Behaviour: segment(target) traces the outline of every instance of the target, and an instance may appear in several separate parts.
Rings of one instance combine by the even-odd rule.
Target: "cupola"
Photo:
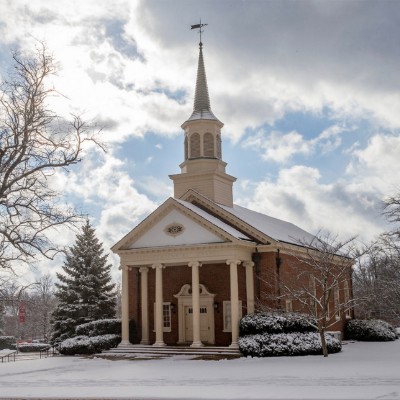
[[[232,190],[233,182],[237,179],[225,173],[226,163],[222,160],[221,129],[224,124],[218,120],[211,109],[203,55],[203,46],[200,41],[195,95],[193,111],[191,115],[181,126],[184,131],[184,161],[180,166],[182,173],[170,176],[174,183],[174,197],[179,198],[185,194],[190,188],[199,192],[217,203],[232,207],[233,205],[233,195]]]

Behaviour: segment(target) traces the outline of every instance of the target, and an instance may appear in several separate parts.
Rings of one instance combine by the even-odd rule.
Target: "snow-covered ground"
[[[0,364],[0,398],[60,397],[67,398],[80,398],[179,399],[400,399],[400,339],[394,342],[380,343],[349,343],[344,345],[341,353],[331,355],[326,359],[320,356],[290,357],[256,359],[246,358],[217,361],[191,360],[186,356],[182,356],[159,360],[125,360],[113,361],[96,358],[88,359],[77,357],[59,357],[30,361]]]

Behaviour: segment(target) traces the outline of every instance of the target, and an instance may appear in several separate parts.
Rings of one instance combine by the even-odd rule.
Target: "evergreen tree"
[[[115,286],[112,282],[110,273],[111,265],[107,263],[107,255],[103,254],[103,247],[95,235],[95,231],[88,221],[82,229],[82,233],[77,235],[76,243],[68,250],[63,267],[63,274],[56,273],[60,283],[56,283],[56,296],[59,302],[56,309],[53,313],[53,330],[52,341],[64,339],[75,335],[75,327],[81,324],[101,319],[113,318],[115,314],[115,307],[116,299]]]

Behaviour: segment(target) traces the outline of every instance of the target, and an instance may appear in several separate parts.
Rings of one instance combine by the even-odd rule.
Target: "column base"
[[[163,347],[168,346],[162,341],[158,341],[157,343],[157,341],[152,345],[155,347]]]
[[[122,347],[133,347],[132,342],[131,344],[129,340],[122,340],[117,347],[119,348]]]
[[[193,342],[190,346],[190,347],[195,348],[203,347],[205,345],[200,341],[196,342]]]
[[[143,340],[141,340],[140,343],[142,345],[149,345],[150,343],[151,342],[147,339]]]
[[[229,345],[229,349],[230,348],[238,349],[239,347],[238,343],[237,342],[233,342]]]

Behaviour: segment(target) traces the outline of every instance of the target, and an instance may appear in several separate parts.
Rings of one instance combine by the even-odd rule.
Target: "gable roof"
[[[315,236],[295,225],[286,221],[275,218],[246,208],[235,204],[231,207],[219,204],[213,201],[192,189],[191,189],[181,198],[187,202],[200,203],[204,212],[210,212],[218,218],[227,223],[236,227],[249,236],[254,238],[264,244],[268,244],[272,241],[292,244],[304,247],[304,243],[310,243],[315,237]]]
[[[261,232],[277,241],[282,242],[299,245],[310,242],[316,237],[292,223],[269,216],[246,208],[235,204],[232,207],[228,207],[223,205],[218,205],[231,214],[252,226]]]
[[[126,235],[112,247],[112,251],[116,252],[123,249],[127,250],[132,243],[133,243],[153,226],[154,222],[161,219],[168,210],[175,209],[183,211],[194,220],[206,227],[211,231],[227,241],[241,241],[239,240],[249,241],[252,239],[230,225],[219,219],[214,217],[205,211],[195,205],[188,202],[172,198],[168,198],[166,201],[144,219]]]
[[[174,199],[181,204],[186,208],[194,212],[214,225],[220,228],[229,234],[237,239],[242,240],[246,240],[251,241],[252,239],[248,236],[229,225],[220,219],[212,215],[206,211],[195,205],[189,202],[178,199]]]

